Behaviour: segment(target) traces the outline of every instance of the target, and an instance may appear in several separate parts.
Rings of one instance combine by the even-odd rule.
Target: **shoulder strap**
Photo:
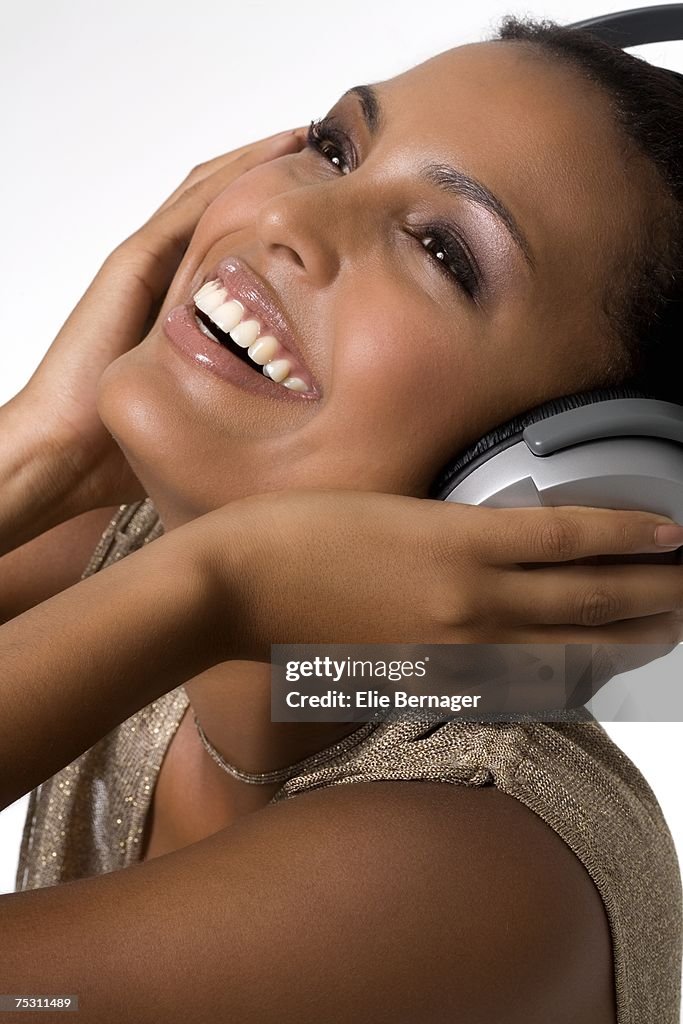
[[[83,579],[102,569],[163,534],[163,526],[153,503],[149,497],[141,501],[130,504],[122,504],[110,521],[100,538],[81,577]]]

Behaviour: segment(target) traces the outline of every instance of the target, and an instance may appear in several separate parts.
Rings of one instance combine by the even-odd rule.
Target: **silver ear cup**
[[[454,462],[446,473],[440,496],[442,500],[495,507],[522,507],[571,505],[640,510],[668,516],[677,521],[683,521],[683,406],[641,397],[604,397],[604,393],[594,392],[593,399],[578,404],[575,396],[542,406],[494,431]]]
[[[477,467],[498,453],[505,450],[523,439],[524,430],[533,424],[556,416],[563,412],[576,408],[580,408],[600,402],[626,398],[648,397],[640,390],[623,387],[622,388],[598,389],[558,397],[543,403],[514,417],[499,425],[451,459],[439,472],[430,489],[430,497],[445,499],[453,487]]]
[[[668,516],[680,522],[683,517],[683,446],[647,438],[614,438],[587,442],[574,448],[569,448],[544,458],[533,455],[523,440],[489,459],[453,488],[444,500],[499,508],[570,505],[647,511]]]

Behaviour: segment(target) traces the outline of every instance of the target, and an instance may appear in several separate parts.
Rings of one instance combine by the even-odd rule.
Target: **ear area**
[[[625,387],[585,391],[552,399],[510,419],[496,427],[453,458],[442,468],[430,488],[429,497],[443,500],[464,476],[495,455],[521,440],[524,429],[531,424],[568,410],[599,402],[623,398],[644,398],[650,396],[636,388]]]

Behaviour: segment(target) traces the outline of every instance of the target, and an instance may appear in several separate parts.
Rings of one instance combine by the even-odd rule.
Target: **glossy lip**
[[[167,315],[163,324],[163,333],[180,355],[197,367],[253,393],[276,400],[290,402],[319,400],[319,394],[306,394],[288,389],[243,362],[227,348],[211,339],[201,331],[196,322],[193,303],[174,307]]]
[[[236,256],[232,255],[222,259],[202,282],[199,287],[208,281],[218,279],[226,289],[230,299],[237,299],[247,311],[253,313],[261,322],[264,334],[272,333],[291,354],[296,357],[309,375],[312,386],[318,397],[322,394],[320,385],[304,359],[290,323],[270,285],[254,273],[244,260]],[[198,287],[192,294],[196,294]]]

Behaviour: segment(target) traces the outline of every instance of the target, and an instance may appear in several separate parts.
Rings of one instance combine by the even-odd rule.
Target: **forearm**
[[[209,601],[199,560],[194,559],[182,531],[193,528],[191,523],[80,582],[0,627],[0,807],[4,808],[70,762],[138,710],[222,659],[216,656],[209,620]]]
[[[18,547],[77,513],[69,510],[69,497],[71,486],[58,455],[57,446],[47,442],[39,444],[39,430],[29,430],[24,417],[14,399],[0,407],[0,556]]]

